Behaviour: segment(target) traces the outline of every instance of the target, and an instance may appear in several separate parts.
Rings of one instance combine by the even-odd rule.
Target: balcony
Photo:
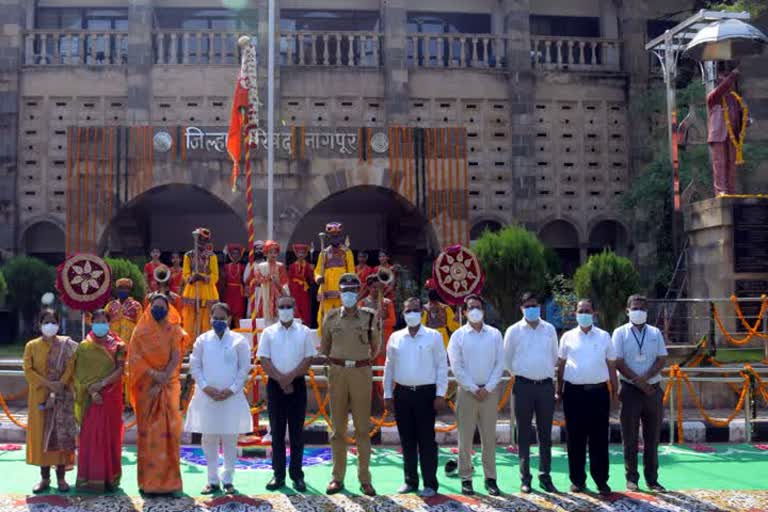
[[[489,34],[439,34],[420,33],[408,35],[406,45],[408,66],[414,68],[470,68],[504,70],[506,66],[506,36]]]
[[[616,72],[621,70],[620,59],[621,41],[616,39],[590,38],[575,38],[555,36],[533,36],[531,40],[531,64],[534,69],[548,70],[575,71],[605,71]]]
[[[123,65],[127,62],[128,33],[115,31],[78,31],[32,30],[25,33],[24,64],[30,66],[79,66],[83,65],[96,66]]]
[[[381,34],[377,32],[353,31],[341,32],[295,31],[280,32],[279,47],[279,54],[280,64],[284,66],[333,66],[377,68],[381,66],[382,49],[381,44]]]
[[[153,33],[153,41],[154,63],[160,65],[220,65],[231,66],[239,63],[239,51],[237,40],[241,34],[237,32],[226,32],[207,30],[192,31],[188,30],[162,30]]]

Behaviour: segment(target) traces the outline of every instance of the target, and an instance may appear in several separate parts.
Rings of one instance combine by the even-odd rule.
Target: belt
[[[420,390],[424,390],[430,388],[436,388],[436,384],[413,385],[403,385],[396,382],[396,389],[401,388],[404,390],[415,392]]]
[[[548,378],[537,380],[530,379],[522,376],[517,376],[516,374],[515,379],[515,380],[520,382],[534,384],[550,384],[554,381],[553,380],[552,378]]]
[[[332,358],[329,357],[328,360],[332,365],[345,367],[348,368],[354,368],[367,367],[371,366],[371,361],[367,359],[363,360],[348,360]]]
[[[592,390],[606,388],[607,386],[607,382],[600,383],[594,384],[575,384],[568,382],[565,383],[569,386],[579,388],[585,390]]]

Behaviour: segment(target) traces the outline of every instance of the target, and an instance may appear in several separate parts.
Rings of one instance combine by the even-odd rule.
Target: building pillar
[[[20,81],[23,41],[23,31],[26,24],[26,0],[0,0],[0,9],[3,19],[0,29],[0,263],[11,253],[17,250],[16,243],[19,213],[18,208],[18,200],[16,196],[18,171],[18,150],[20,90]]]
[[[149,124],[151,118],[152,88],[151,72],[154,61],[154,56],[152,36],[154,0],[130,0],[128,7],[128,44],[127,67],[127,89],[128,93],[127,108],[127,125],[133,125]]]
[[[407,0],[381,0],[381,16],[383,31],[382,49],[385,90],[385,119],[388,124],[407,124],[409,107],[407,56],[406,36],[407,24]]]

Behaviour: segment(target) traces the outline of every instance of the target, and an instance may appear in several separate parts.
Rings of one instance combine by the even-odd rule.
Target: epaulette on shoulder
[[[376,313],[377,312],[373,309],[365,306],[359,307],[360,311],[367,313],[371,315],[375,315]]]

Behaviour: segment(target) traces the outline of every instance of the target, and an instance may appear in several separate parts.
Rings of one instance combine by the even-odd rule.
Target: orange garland
[[[713,316],[720,330],[726,339],[733,345],[739,346],[747,344],[752,338],[756,336],[764,339],[768,339],[768,335],[761,333],[756,330],[762,319],[768,306],[768,298],[763,294],[761,308],[756,323],[754,327],[749,324],[745,318],[736,297],[732,295],[731,300],[734,304],[736,312],[742,324],[749,332],[742,338],[736,338],[728,332],[724,325],[716,306],[712,306]]]

